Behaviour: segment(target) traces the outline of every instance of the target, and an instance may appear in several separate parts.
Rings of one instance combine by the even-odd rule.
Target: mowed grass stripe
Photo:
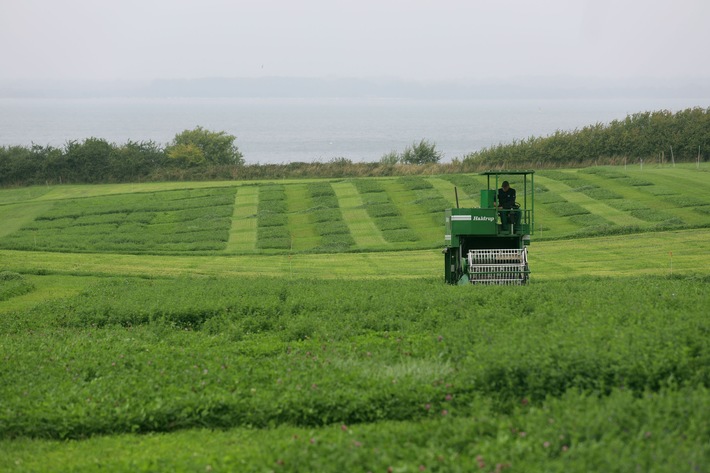
[[[653,182],[661,187],[678,191],[679,195],[658,196],[652,195],[658,209],[663,209],[690,224],[700,224],[707,223],[709,219],[707,214],[702,214],[696,211],[697,205],[686,206],[684,201],[702,202],[710,206],[710,173],[693,169],[663,168],[646,171],[638,171],[629,175]],[[651,196],[652,185],[639,190]]]
[[[607,167],[613,172],[619,172],[632,178],[652,182],[652,186],[634,186],[626,185],[618,179],[606,179],[603,175],[585,174],[586,179],[603,188],[609,188],[623,196],[625,200],[629,200],[641,203],[649,209],[649,214],[654,215],[660,213],[670,218],[676,217],[691,225],[708,225],[710,221],[710,215],[698,212],[697,208],[705,204],[710,205],[710,176],[707,172],[699,171],[693,167],[686,164],[682,167],[647,168],[646,170],[625,170],[621,167]],[[654,195],[653,190],[658,188],[664,188],[678,193],[673,195]],[[645,225],[653,224],[653,220]]]
[[[594,214],[604,218],[617,225],[636,225],[642,226],[647,223],[636,218],[623,211],[613,207],[613,203],[619,199],[604,201],[597,200],[582,193],[573,191],[568,185],[561,181],[543,178],[544,184],[550,191],[558,194],[563,197],[568,201],[579,205]],[[607,179],[604,187],[609,187],[608,185],[611,180]],[[586,180],[586,175],[582,177]]]
[[[281,276],[290,275],[294,277],[359,279],[364,278],[404,278],[419,277],[443,280],[443,257],[439,249],[362,253],[273,255],[169,256],[151,255],[103,254],[99,259],[93,254],[78,254],[8,250],[0,250],[0,258],[3,270],[30,273],[42,271],[52,274],[62,274],[86,276],[146,276],[151,277],[193,275],[226,276]],[[533,241],[529,251],[533,281],[593,275],[610,276],[669,275],[672,251],[673,274],[707,274],[710,266],[710,229],[642,233],[633,235],[538,242]]]
[[[677,208],[670,199],[656,196],[646,191],[645,188],[655,186],[633,186],[625,185],[617,179],[611,180],[601,176],[589,175],[588,180],[592,183],[601,187],[610,187],[615,192],[623,196],[625,201],[633,201],[648,208],[648,212],[654,213],[659,211],[672,216],[677,216],[684,220],[688,213],[686,209]],[[627,213],[628,217],[628,224],[649,225],[649,222],[634,217]],[[707,216],[705,220],[707,222]]]
[[[255,216],[257,212],[258,204],[258,187],[252,185],[248,186],[240,186],[237,192],[229,238],[226,248],[226,252],[250,252],[256,250],[257,228],[257,220]]]
[[[669,166],[657,168],[646,167],[642,170],[638,168],[630,168],[624,172],[622,167],[617,169],[627,174],[632,177],[648,180],[660,185],[667,186],[683,193],[693,191],[697,191],[705,195],[705,197],[710,197],[710,169],[707,164],[701,163],[700,169],[696,169],[695,165],[679,164],[674,168]]]
[[[0,206],[0,222],[3,222],[0,226],[0,238],[15,232],[24,226],[32,222],[38,216],[50,209],[54,204],[49,202],[42,203],[30,202],[25,203],[11,204]]]
[[[197,189],[219,187],[231,187],[237,185],[234,181],[199,181],[183,182],[176,181],[172,182],[167,182],[127,183],[123,184],[61,185],[50,186],[50,190],[46,193],[36,198],[35,201],[55,200],[59,200],[88,197],[94,197],[119,194],[148,193],[176,190]]]
[[[312,207],[312,200],[308,192],[307,184],[295,184],[284,186],[287,199],[288,211],[288,225],[291,236],[293,251],[300,251],[317,247],[320,241],[320,237],[311,223],[309,215],[306,211]]]
[[[338,182],[332,183],[332,187],[338,199],[341,212],[350,232],[358,247],[363,248],[381,247],[387,245],[381,233],[363,207],[363,201],[360,194],[352,183],[348,182]]]
[[[456,208],[456,193],[454,184],[441,178],[428,178],[427,181],[431,183],[434,188],[451,204],[451,208]],[[459,206],[463,208],[473,208],[479,206],[478,201],[468,196],[466,193],[459,190],[458,194]]]
[[[437,227],[432,217],[432,213],[425,211],[422,207],[415,203],[417,197],[416,193],[405,188],[402,183],[394,180],[386,182],[385,189],[390,198],[400,211],[404,220],[419,237],[421,241],[430,244],[435,244],[436,242],[443,241],[445,228],[444,227],[444,213],[440,215],[441,225]]]

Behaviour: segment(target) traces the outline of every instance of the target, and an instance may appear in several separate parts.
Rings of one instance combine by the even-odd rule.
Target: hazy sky
[[[0,80],[49,79],[96,79],[105,80],[173,78],[289,76],[381,77],[430,80],[487,79],[563,76],[615,79],[695,79],[710,78],[708,55],[710,4],[709,0],[431,0],[234,0],[0,0]]]

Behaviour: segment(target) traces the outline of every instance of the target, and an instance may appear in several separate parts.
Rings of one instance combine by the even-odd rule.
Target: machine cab
[[[480,174],[487,179],[487,188],[480,191],[480,206],[476,208],[458,208],[447,209],[445,215],[446,228],[445,237],[445,278],[447,282],[453,284],[469,282],[476,283],[480,282],[504,284],[519,284],[527,281],[527,246],[534,228],[534,171],[487,171]],[[509,190],[499,192],[505,181],[509,186]],[[485,271],[479,266],[478,261],[486,261]],[[511,269],[511,264],[515,264],[517,269]],[[515,194],[514,204],[510,197]]]

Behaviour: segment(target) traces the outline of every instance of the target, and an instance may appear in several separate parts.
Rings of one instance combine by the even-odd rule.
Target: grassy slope
[[[607,223],[603,232],[612,233],[628,227],[634,227],[633,232],[651,230],[660,223],[673,219],[672,225],[710,226],[710,175],[707,165],[698,170],[690,166],[671,168],[651,168],[647,165],[645,169],[601,168],[611,172],[649,182],[649,186],[630,186],[627,179],[609,179],[602,175],[570,170],[557,175],[576,176],[575,182],[539,175],[535,181],[572,204],[576,204],[591,215],[570,217],[555,215],[555,204],[542,203],[545,195],[538,193],[539,201],[536,206],[536,240],[543,240],[583,236],[590,231],[599,233],[598,223]],[[331,180],[344,219],[355,242],[352,251],[367,250],[388,251],[439,247],[442,243],[443,225],[438,218],[441,214],[428,212],[421,204],[417,191],[409,190],[396,178],[378,179],[386,192],[378,194],[362,194],[348,181]],[[254,254],[257,242],[255,213],[258,203],[258,191],[254,183],[218,182],[214,183],[162,183],[130,185],[71,186],[0,191],[0,217],[4,224],[0,230],[0,238],[10,234],[50,209],[52,204],[68,199],[136,192],[148,192],[188,187],[238,186],[229,240],[223,254]],[[291,252],[309,252],[321,244],[314,222],[308,217],[311,205],[305,183],[310,181],[284,181],[288,204],[288,228],[293,241]],[[387,242],[371,216],[362,205],[373,200],[389,199],[399,211],[402,219],[419,239],[414,242]],[[454,205],[454,185],[447,179],[432,177],[426,179],[435,194]],[[469,196],[460,188],[460,205],[475,205],[478,196]],[[592,196],[576,191],[575,187],[599,187]],[[605,193],[614,194],[622,199],[595,198]]]
[[[692,392],[637,399],[617,393],[611,398],[600,400],[572,395],[529,410],[518,408],[505,415],[479,406],[474,417],[465,416],[401,422],[387,421],[348,427],[303,428],[280,426],[265,430],[239,429],[218,433],[204,429],[148,436],[122,435],[67,442],[26,439],[0,442],[0,470],[41,471],[50,466],[91,472],[102,466],[113,470],[256,471],[275,469],[297,472],[300,466],[314,470],[369,468],[383,471],[391,464],[399,471],[418,471],[421,464],[429,471],[468,471],[481,468],[476,456],[484,457],[489,472],[512,462],[511,471],[630,471],[634,469],[670,471],[681,461],[697,471],[710,465],[710,450],[694,442],[682,442],[676,432],[687,432],[692,438],[707,435],[707,421],[682,423],[702,412],[710,414],[707,393]],[[238,186],[228,248],[207,256],[176,255],[80,254],[0,250],[0,269],[25,273],[37,290],[0,303],[0,313],[29,310],[48,300],[74,296],[108,276],[125,275],[162,278],[182,275],[287,277],[297,279],[340,278],[345,286],[353,279],[441,278],[442,256],[437,249],[404,250],[422,245],[440,246],[442,230],[435,220],[415,203],[416,193],[404,189],[395,179],[381,179],[390,197],[422,240],[413,244],[388,244],[362,206],[362,196],[349,181],[331,181],[357,249],[379,252],[330,254],[255,254],[258,187],[239,183],[188,183],[188,187]],[[533,287],[580,275],[625,276],[695,274],[707,275],[710,264],[710,229],[698,229],[550,241],[532,241],[531,260]],[[646,168],[642,170],[613,168],[631,177],[650,181],[653,186],[632,187],[600,175],[566,171],[653,211],[671,213],[690,225],[709,225],[710,215],[697,210],[710,207],[710,177],[707,167]],[[184,188],[184,183],[53,187],[0,191],[0,239],[49,209],[53,202],[70,198]],[[632,224],[652,229],[653,223],[638,219],[618,206],[619,199],[598,200],[575,191],[563,181],[541,178],[535,181],[595,214],[618,225]],[[307,181],[287,181],[288,222],[296,251],[317,247],[319,239],[308,216]],[[537,223],[546,227],[542,237],[559,238],[585,229],[567,217],[558,217],[543,203],[537,206]],[[427,179],[446,200],[453,201],[453,184],[434,176]],[[94,344],[79,333],[71,345]],[[375,367],[387,373],[394,369],[391,360]],[[462,206],[476,202],[458,189]],[[596,422],[613,411],[617,423]],[[576,445],[569,456],[562,453],[567,441]],[[64,343],[65,331],[51,335]],[[656,451],[663,460],[655,464],[651,452]],[[708,297],[698,288],[694,297]],[[525,439],[515,429],[528,431]],[[607,310],[601,300],[597,310]],[[692,198],[694,206],[683,203]],[[552,441],[554,448],[543,446]]]

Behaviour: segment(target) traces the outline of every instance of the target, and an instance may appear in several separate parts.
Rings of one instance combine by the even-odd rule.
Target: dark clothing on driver
[[[515,189],[511,187],[507,187],[507,189],[499,188],[497,197],[498,201],[498,205],[504,210],[500,214],[501,218],[501,222],[503,225],[518,224],[520,215],[518,211],[514,210],[515,208],[516,193]]]
[[[514,188],[508,187],[507,191],[502,188],[498,188],[498,198],[499,206],[505,209],[510,209],[514,208],[516,197],[516,192]]]

